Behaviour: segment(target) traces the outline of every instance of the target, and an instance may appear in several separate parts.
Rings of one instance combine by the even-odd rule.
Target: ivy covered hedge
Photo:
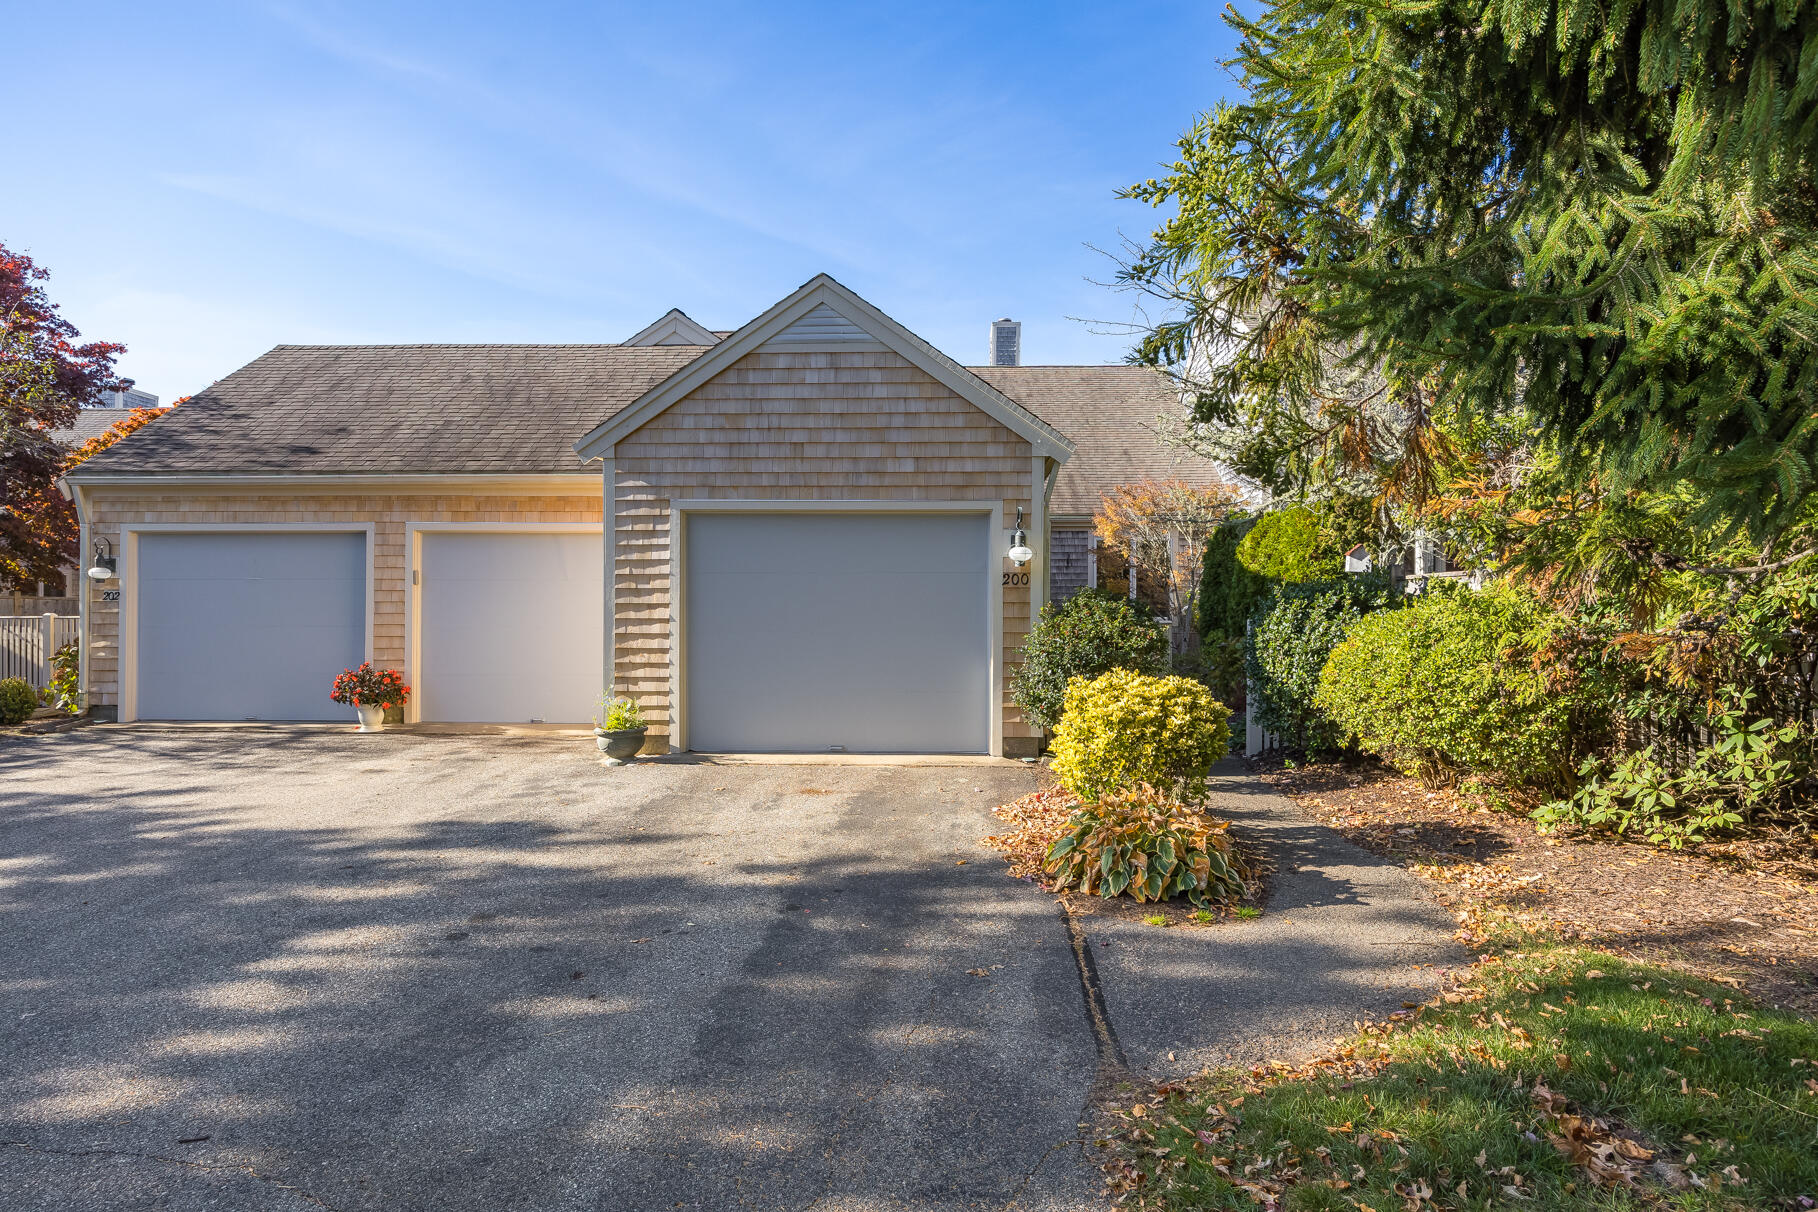
[[[1251,625],[1245,645],[1245,666],[1250,686],[1248,710],[1253,721],[1278,736],[1287,747],[1306,753],[1337,749],[1344,742],[1338,726],[1315,704],[1315,694],[1329,655],[1364,614],[1390,603],[1388,586],[1382,578],[1354,578],[1277,586],[1264,601]]]

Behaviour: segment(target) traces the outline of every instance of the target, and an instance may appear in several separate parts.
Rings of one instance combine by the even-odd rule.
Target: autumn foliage
[[[18,584],[53,579],[75,553],[76,537],[73,513],[55,489],[55,480],[66,470],[67,451],[53,438],[53,431],[72,425],[82,406],[99,404],[103,392],[123,390],[132,384],[115,373],[114,362],[125,346],[107,342],[81,342],[79,332],[48,298],[42,284],[49,274],[29,257],[0,246],[0,581]]]
[[[1097,535],[1105,545],[1124,554],[1131,566],[1169,585],[1171,606],[1182,626],[1176,629],[1181,637],[1191,631],[1207,543],[1220,524],[1242,506],[1238,491],[1226,485],[1195,486],[1178,479],[1122,485],[1102,497],[1094,522]]]

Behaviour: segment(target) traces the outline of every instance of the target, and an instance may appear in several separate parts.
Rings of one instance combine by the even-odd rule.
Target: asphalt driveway
[[[577,739],[107,728],[0,744],[0,1206],[12,1209],[802,1209],[1095,1208],[1093,1159],[1077,1142],[1093,1081],[1124,1059],[1088,1015],[1069,931],[1048,897],[1010,879],[979,843],[991,806],[1034,787],[1036,772],[1012,765],[957,767],[640,765],[604,771]],[[1285,884],[1331,937],[1269,939],[1086,922],[1135,1069],[1265,1056],[1326,1025],[1387,1007],[1425,982],[1408,958],[1433,959],[1444,927],[1380,871],[1339,890]]]

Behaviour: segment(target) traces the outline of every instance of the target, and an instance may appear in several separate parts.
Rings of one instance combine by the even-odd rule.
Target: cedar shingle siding
[[[617,443],[614,458],[617,557],[613,575],[615,614],[615,692],[637,698],[651,723],[650,745],[666,741],[670,718],[670,656],[671,500],[709,498],[804,500],[987,500],[1001,502],[1008,518],[1031,503],[1032,452],[1029,443],[893,352],[757,353],[745,357]],[[1006,685],[1028,627],[1030,596],[1028,587],[1003,588],[1003,655]],[[1034,735],[1006,703],[1004,735],[1014,739]]]
[[[733,345],[507,345],[277,346],[74,472],[92,537],[120,541],[122,524],[257,525],[355,524],[373,527],[373,660],[396,667],[407,662],[408,522],[598,523],[609,509],[614,555],[610,572],[614,646],[611,691],[638,698],[652,724],[651,746],[665,744],[672,720],[672,500],[685,499],[980,502],[1001,509],[1006,528],[1020,508],[1032,533],[1042,532],[1041,479],[1049,458],[1079,449],[1059,470],[1046,518],[1073,521],[1053,530],[1052,566],[1028,568],[1033,587],[1004,566],[999,680],[1007,689],[1042,588],[1063,599],[1088,581],[1086,531],[1079,529],[1105,492],[1124,482],[1174,476],[1202,483],[1220,479],[1211,464],[1181,459],[1155,439],[1156,417],[1180,411],[1171,385],[1139,367],[1002,367],[965,371],[827,278],[803,287],[826,295],[821,306],[794,320],[789,299],[729,337]],[[101,707],[120,703],[120,614],[106,587],[87,582],[90,701]],[[1033,736],[1006,699],[1001,708],[1006,752],[1029,751]],[[592,456],[605,452],[612,436],[609,489],[574,453],[579,439]],[[652,410],[676,400],[634,426],[610,423],[635,401]]]
[[[1050,538],[1051,546],[1049,588],[1050,601],[1058,605],[1089,584],[1090,539],[1093,533],[1087,529],[1053,529]]]

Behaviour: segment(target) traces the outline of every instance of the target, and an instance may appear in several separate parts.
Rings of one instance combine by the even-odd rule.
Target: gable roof
[[[674,308],[622,343],[629,346],[675,345],[713,345],[724,335],[705,328],[690,318],[680,308]]]
[[[1060,431],[933,347],[826,274],[820,274],[714,346],[574,443],[574,451],[587,461],[603,457],[614,444],[742,358],[774,340],[787,349],[866,348],[874,342],[893,351],[1030,442],[1035,453],[1065,463],[1074,452],[1074,444]]]
[[[573,439],[700,355],[700,346],[531,345],[281,346],[194,395],[181,407],[86,462],[70,478],[83,481],[130,475],[343,474],[581,474],[571,447]]]
[[[285,346],[275,348],[75,470],[70,478],[82,483],[141,477],[464,475],[577,475],[585,472],[573,449],[577,436],[594,432],[720,345],[490,345]],[[1079,450],[1059,471],[1050,509],[1054,517],[1090,516],[1104,491],[1135,480],[1177,478],[1204,485],[1226,479],[1217,467],[1159,442],[1156,417],[1179,412],[1173,387],[1156,372],[1130,366],[1038,366],[961,368],[911,336],[895,338],[941,368],[946,377],[1003,401],[999,404]],[[818,298],[801,309],[823,340],[876,340],[844,310],[830,307],[840,324],[831,328]],[[127,414],[111,410],[86,410],[81,419],[104,427]],[[845,305],[863,316],[865,305],[858,301]]]
[[[1102,496],[1120,485],[1149,480],[1178,479],[1202,488],[1237,482],[1215,463],[1160,441],[1158,418],[1182,413],[1177,389],[1163,374],[1146,367],[1123,365],[1099,366],[974,367],[974,373],[1010,397],[1039,410],[1045,419],[1074,440],[1082,454],[1061,468],[1049,504],[1050,516],[1058,518],[1088,516],[1097,511]]]

